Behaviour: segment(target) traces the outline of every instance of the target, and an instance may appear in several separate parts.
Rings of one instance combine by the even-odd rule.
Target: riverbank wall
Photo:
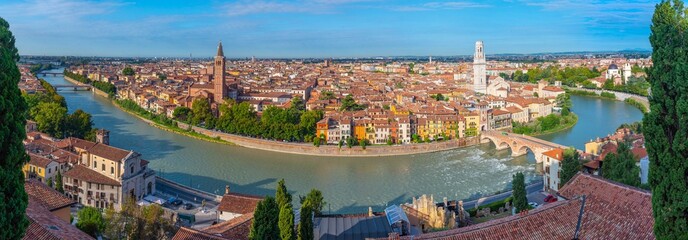
[[[622,92],[607,90],[594,89],[578,88],[570,88],[568,89],[574,90],[590,92],[593,92],[599,95],[603,92],[607,92],[615,94],[615,98],[614,100],[624,101],[627,99],[632,99],[639,102],[640,103],[648,110],[650,109],[650,106],[648,98],[644,96],[633,94]],[[607,99],[611,99],[609,98],[604,98]]]
[[[109,95],[106,93],[96,88],[91,85],[91,90],[93,93],[102,97],[109,98]],[[66,76],[64,76],[64,79],[71,83],[78,85],[84,85],[84,83],[82,83],[71,78]]]
[[[386,146],[388,145],[373,145],[367,146],[365,150],[359,146],[354,146],[350,148],[346,146],[339,147],[334,145],[322,145],[317,147],[307,143],[295,143],[275,141],[242,136],[224,133],[189,125],[181,122],[177,122],[179,127],[183,129],[191,128],[195,132],[214,138],[218,138],[223,140],[243,147],[285,153],[317,156],[332,157],[365,157],[388,156],[409,155],[427,153],[449,150],[462,147],[480,144],[479,138],[475,137],[463,139],[456,139],[439,142]]]

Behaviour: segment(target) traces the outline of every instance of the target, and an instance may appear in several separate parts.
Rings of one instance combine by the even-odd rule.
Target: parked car
[[[179,199],[176,199],[170,203],[174,205],[174,206],[178,206],[184,203],[183,202],[183,201]]]
[[[184,209],[187,210],[191,210],[193,207],[194,206],[190,203],[186,203],[185,205],[184,203]]]
[[[556,202],[558,200],[556,196],[555,198],[554,196],[550,194],[551,195],[549,195],[544,198],[544,202],[551,203]]]
[[[538,207],[540,205],[534,202],[529,202],[528,204],[534,209]]]

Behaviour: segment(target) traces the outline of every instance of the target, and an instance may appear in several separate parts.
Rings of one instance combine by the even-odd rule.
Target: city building
[[[477,41],[475,45],[475,50],[473,64],[473,90],[478,93],[487,94],[487,86],[488,84],[487,79],[486,66],[486,62],[483,43],[482,41]]]
[[[559,190],[559,189],[562,184],[560,180],[560,171],[563,159],[564,151],[563,149],[558,148],[542,153],[544,159],[543,163],[544,175],[543,174],[544,190],[547,191],[551,191],[555,192]]]

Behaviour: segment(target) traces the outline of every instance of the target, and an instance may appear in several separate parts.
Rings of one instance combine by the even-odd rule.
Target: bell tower
[[[474,61],[473,66],[473,87],[475,92],[486,94],[487,90],[487,81],[486,66],[486,62],[483,43],[482,41],[477,41],[475,45]]]
[[[225,59],[223,51],[223,47],[221,41],[219,43],[216,56],[214,58],[213,79],[214,89],[213,94],[214,102],[218,103],[222,103],[224,98],[227,94],[226,95],[225,78]]]

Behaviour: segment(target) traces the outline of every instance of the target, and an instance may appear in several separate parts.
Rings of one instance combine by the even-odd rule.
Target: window
[[[103,163],[101,168],[104,173],[105,170],[105,163],[104,165]]]
[[[130,168],[131,170],[131,174],[134,174],[134,168],[133,163]]]
[[[111,175],[115,174],[114,173],[114,167],[111,167]]]
[[[96,169],[97,169],[97,161],[94,161],[93,164],[93,168]]]

